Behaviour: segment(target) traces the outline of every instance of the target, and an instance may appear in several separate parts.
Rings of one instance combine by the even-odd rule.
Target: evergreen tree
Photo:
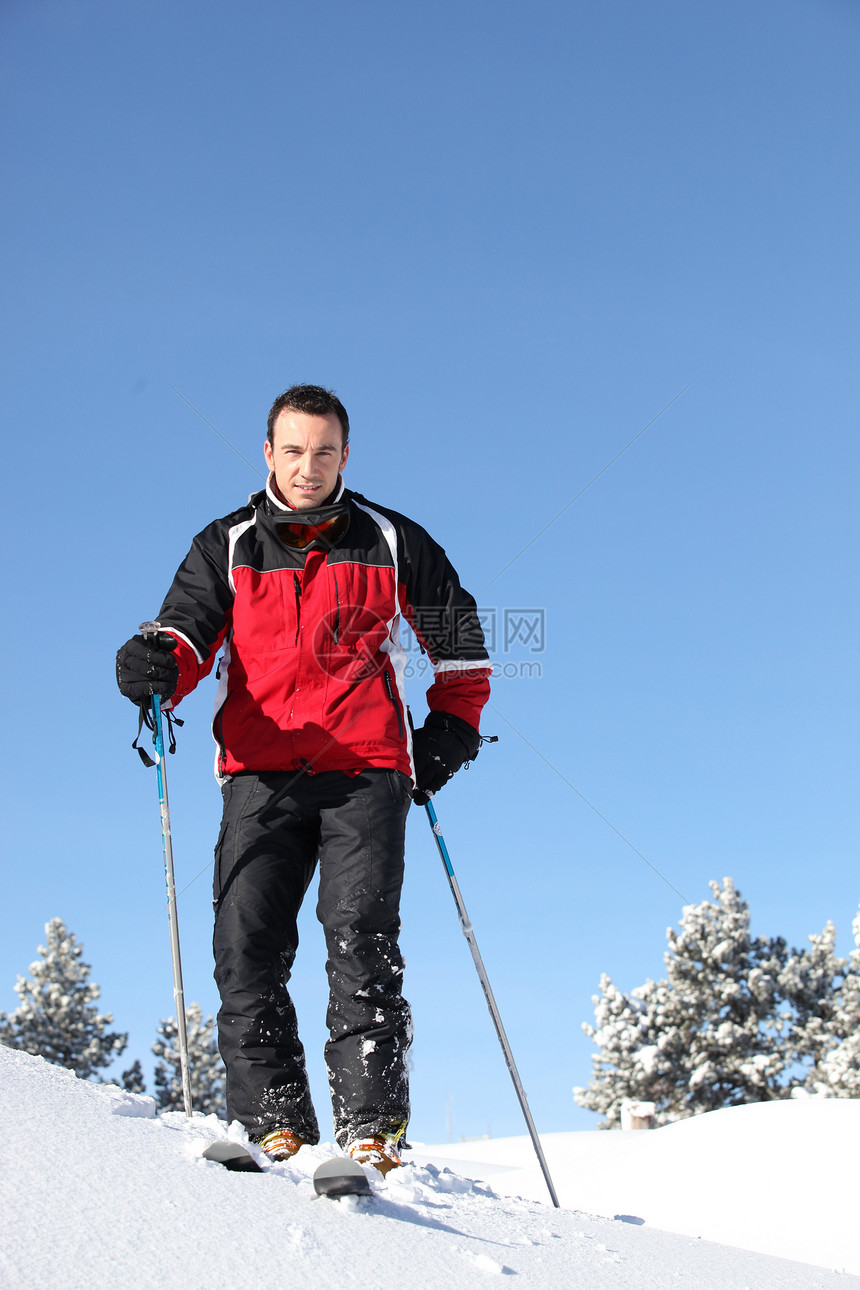
[[[853,923],[855,947],[846,959],[835,953],[835,928],[829,921],[821,934],[809,936],[811,949],[793,953],[782,973],[780,983],[791,1009],[790,1056],[805,1077],[800,1087],[810,1094],[821,1096],[860,1097],[860,916],[859,912]]]
[[[89,980],[91,967],[82,961],[83,947],[58,917],[45,926],[47,945],[37,947],[42,958],[30,965],[31,981],[19,975],[15,988],[21,1002],[12,1014],[0,1013],[0,1041],[10,1047],[43,1057],[52,1063],[72,1070],[81,1078],[91,1078],[125,1049],[128,1036],[105,1030],[114,1021],[111,1013],[99,1014],[94,1002],[100,997],[100,988]]]
[[[836,932],[832,923],[810,937],[808,949],[788,951],[784,939],[751,938],[748,907],[728,877],[722,885],[711,883],[714,900],[684,908],[679,931],[667,930],[666,979],[645,984],[624,995],[606,975],[601,978],[599,995],[594,997],[596,1025],[583,1025],[599,1050],[593,1056],[594,1075],[588,1087],[573,1090],[577,1103],[606,1116],[601,1127],[618,1127],[623,1099],[655,1101],[659,1123],[726,1106],[802,1095],[860,1097],[860,912],[853,924],[855,947],[846,959],[835,952]]]
[[[204,1020],[199,1004],[191,1003],[186,1011],[186,1023],[192,1099],[194,1110],[208,1114],[213,1113],[223,1118],[226,1116],[224,1069],[214,1035],[214,1019],[211,1015]],[[156,1096],[160,1110],[181,1110],[183,1106],[181,1067],[178,1046],[178,1028],[175,1018],[162,1019],[158,1031],[158,1037],[152,1049],[156,1057],[163,1059],[156,1064],[155,1071]]]
[[[135,1094],[144,1095],[146,1091],[145,1086],[145,1077],[139,1059],[136,1059],[130,1068],[121,1074],[122,1087],[127,1091]]]
[[[619,1128],[621,1121],[621,1103],[626,1099],[652,1101],[661,1106],[671,1104],[675,1085],[671,1045],[665,1042],[662,1031],[668,1015],[668,990],[666,982],[648,981],[625,996],[605,973],[600,980],[601,995],[594,996],[596,1027],[585,1023],[583,1028],[595,1041],[600,1051],[592,1057],[594,1073],[588,1089],[574,1088],[574,1097],[579,1104],[606,1116],[601,1128]]]
[[[790,1030],[785,1037],[792,1064],[798,1069],[809,1073],[809,1079],[834,1043],[834,1024],[837,1012],[835,1001],[839,988],[849,971],[849,961],[836,955],[835,949],[836,931],[832,922],[828,922],[822,932],[809,936],[810,948],[791,952],[780,975],[779,984],[789,1009],[783,1015]],[[811,1082],[808,1091],[814,1091]]]
[[[625,1097],[656,1102],[658,1123],[744,1102],[770,1100],[788,1095],[781,1078],[791,1057],[780,1035],[788,1020],[779,1010],[781,999],[779,980],[789,958],[784,940],[749,936],[749,908],[728,877],[722,885],[710,883],[714,899],[684,908],[679,931],[667,930],[666,980],[644,984],[626,997],[606,976],[601,979],[601,996],[595,996],[597,1026],[583,1025],[600,1050],[593,1058],[594,1074],[588,1087],[573,1090],[578,1104],[605,1115],[604,1128],[620,1123],[620,1103]]]

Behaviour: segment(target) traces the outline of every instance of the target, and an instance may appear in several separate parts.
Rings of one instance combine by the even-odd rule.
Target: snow
[[[651,1227],[860,1274],[860,1226],[857,1222],[857,1159],[860,1152],[860,1100],[808,1098],[746,1105],[717,1111],[676,1122],[654,1131],[547,1134],[540,1138],[562,1207],[610,1217],[621,1214]],[[497,1192],[542,1200],[548,1194],[528,1138],[440,1146],[413,1154],[486,1182]]]
[[[36,1057],[0,1047],[2,1162],[0,1173],[0,1285],[11,1290],[197,1290],[230,1290],[247,1283],[259,1290],[286,1290],[311,1285],[322,1290],[363,1282],[469,1290],[514,1275],[530,1290],[619,1290],[694,1284],[704,1290],[784,1290],[860,1286],[860,1246],[849,1176],[860,1140],[860,1101],[807,1099],[717,1111],[654,1131],[550,1134],[542,1139],[564,1209],[552,1209],[527,1138],[415,1148],[407,1166],[383,1180],[369,1170],[374,1196],[334,1201],[314,1196],[310,1174],[332,1147],[304,1148],[294,1160],[257,1175],[232,1173],[199,1157],[204,1145],[225,1132],[214,1116],[155,1115],[154,1100],[87,1082]]]

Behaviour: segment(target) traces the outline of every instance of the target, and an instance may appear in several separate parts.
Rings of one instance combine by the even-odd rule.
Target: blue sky
[[[266,414],[274,396],[295,380],[329,384],[342,396],[354,425],[347,483],[422,522],[447,549],[467,586],[501,629],[519,610],[542,614],[543,648],[499,641],[500,675],[482,729],[501,737],[437,799],[438,813],[540,1129],[592,1128],[569,1091],[589,1078],[589,1043],[581,1033],[601,971],[628,989],[661,971],[666,927],[728,873],[751,902],[754,930],[800,942],[833,918],[846,951],[857,906],[857,689],[858,9],[848,0],[706,5],[466,3],[413,7],[380,0],[232,4],[11,1],[0,16],[5,314],[2,343],[6,585],[4,744],[6,895],[0,915],[0,1009],[15,1007],[14,978],[34,959],[45,921],[60,915],[82,940],[105,1003],[143,1061],[172,996],[155,781],[130,750],[135,714],[114,689],[114,651],[156,609],[195,531],[243,502],[258,478],[202,418],[261,468]],[[416,1022],[413,1135],[421,1139],[521,1132],[519,1111],[422,811],[409,824],[403,939]],[[219,812],[208,724],[214,691],[209,684],[183,704],[179,751],[169,765],[187,997],[212,1012],[210,868]],[[324,953],[309,901],[294,989],[323,1117]],[[655,875],[565,780],[665,876]]]

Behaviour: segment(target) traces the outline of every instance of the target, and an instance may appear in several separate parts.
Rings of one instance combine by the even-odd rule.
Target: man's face
[[[266,440],[264,450],[266,462],[283,497],[295,508],[300,510],[316,508],[333,492],[337,484],[339,472],[345,467],[350,447],[343,445],[343,431],[336,414],[311,415],[285,407],[278,415],[273,425],[273,445]]]

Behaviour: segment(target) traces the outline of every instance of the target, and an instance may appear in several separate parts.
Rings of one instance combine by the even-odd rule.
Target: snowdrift
[[[703,1215],[714,1219],[737,1208],[732,1192],[723,1194],[708,1131],[691,1122],[647,1135],[589,1134],[549,1135],[550,1157],[563,1198],[586,1194],[583,1165],[617,1203],[603,1206],[620,1217],[594,1217],[530,1198],[534,1181],[520,1140],[421,1150],[407,1167],[373,1183],[373,1197],[334,1201],[314,1196],[310,1176],[332,1147],[305,1148],[292,1163],[271,1166],[263,1175],[235,1174],[199,1157],[204,1145],[226,1131],[214,1117],[155,1116],[153,1100],[85,1082],[39,1059],[0,1047],[0,1124],[4,1145],[0,1170],[0,1284],[7,1290],[226,1290],[250,1283],[257,1290],[287,1290],[306,1286],[331,1290],[358,1283],[470,1290],[498,1277],[517,1276],[532,1290],[645,1290],[678,1283],[716,1290],[755,1285],[756,1290],[784,1290],[860,1286],[854,1276],[657,1230],[636,1211],[634,1156],[645,1160],[666,1223],[677,1226],[670,1206],[675,1177],[686,1179],[677,1192],[689,1202],[700,1193]],[[779,1188],[799,1216],[818,1191],[830,1198],[827,1215],[837,1214],[831,1172],[839,1158],[850,1164],[857,1106],[854,1120],[842,1120],[837,1143],[824,1137],[837,1131],[835,1119],[822,1131],[814,1163],[797,1154],[790,1173],[768,1156],[768,1141],[759,1142],[756,1114],[739,1133],[735,1181],[747,1178],[762,1200]],[[461,1176],[472,1169],[493,1176],[493,1185]],[[842,1259],[837,1216],[829,1230]],[[676,1144],[656,1151],[645,1139]],[[467,1157],[454,1169],[444,1165],[459,1154]],[[849,1264],[825,1255],[829,1268]],[[853,1268],[860,1270],[854,1235]],[[715,1186],[702,1192],[710,1172]]]
[[[611,1217],[620,1214],[653,1227],[860,1274],[860,1232],[857,1171],[860,1158],[860,1100],[806,1099],[746,1105],[700,1115],[654,1131],[548,1134],[540,1139],[563,1207]],[[547,1193],[529,1141],[517,1138],[439,1146],[414,1155],[491,1185],[498,1192],[543,1200]]]

